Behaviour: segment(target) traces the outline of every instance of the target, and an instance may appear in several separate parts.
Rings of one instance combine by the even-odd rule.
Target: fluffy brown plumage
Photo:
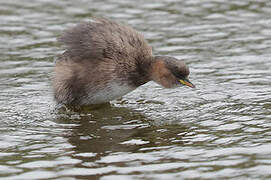
[[[159,56],[153,57],[151,48],[144,39],[143,35],[128,26],[124,25],[102,18],[96,18],[89,22],[82,23],[74,27],[67,31],[59,38],[59,41],[66,46],[65,52],[59,56],[56,62],[53,84],[55,94],[55,98],[58,103],[75,106],[80,105],[97,104],[104,103],[124,95],[138,87],[152,80],[167,88],[174,87],[178,85],[183,84],[194,87],[187,79],[190,71],[184,62],[168,56]]]

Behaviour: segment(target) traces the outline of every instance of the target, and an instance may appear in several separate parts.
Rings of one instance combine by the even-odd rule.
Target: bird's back
[[[102,18],[96,18],[91,21],[82,23],[67,31],[59,38],[59,42],[63,43],[66,47],[65,55],[70,59],[78,61],[83,60],[88,60],[92,61],[95,60],[111,59],[117,61],[126,61],[133,58],[139,58],[151,56],[152,52],[151,48],[144,39],[143,35],[139,33],[130,27],[125,25],[121,24]]]

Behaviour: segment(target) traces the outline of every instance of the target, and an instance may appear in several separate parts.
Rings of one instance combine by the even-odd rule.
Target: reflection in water
[[[117,107],[110,104],[99,106],[90,106],[75,110],[65,109],[63,108],[58,111],[56,122],[62,125],[65,124],[72,124],[73,128],[64,136],[72,146],[72,156],[84,163],[77,164],[72,170],[70,169],[62,171],[61,174],[79,177],[82,170],[85,178],[95,178],[99,173],[105,173],[115,171],[115,169],[103,169],[104,165],[117,162],[124,165],[128,163],[144,159],[145,155],[140,153],[136,153],[142,150],[151,152],[161,148],[168,148],[175,144],[181,145],[183,136],[190,133],[189,129],[183,126],[169,125],[158,126],[152,125],[153,121],[147,118],[139,112],[125,107]],[[130,157],[120,155],[123,153],[132,153],[135,152],[135,154]],[[152,159],[146,158],[144,161],[148,162]],[[87,167],[95,168],[94,169],[86,170]]]
[[[75,112],[70,111],[67,118],[67,114],[59,114],[60,117],[57,120],[58,123],[71,123],[75,126],[67,137],[69,138],[69,142],[74,146],[77,153],[81,153],[90,152],[103,155],[106,153],[119,152],[132,152],[137,150],[143,146],[136,146],[141,144],[145,147],[171,145],[172,142],[163,140],[176,137],[176,135],[184,132],[188,132],[188,129],[180,126],[177,130],[175,125],[170,125],[158,126],[152,125],[153,121],[147,118],[139,112],[125,107],[118,107],[108,104],[101,107],[86,107],[82,110]],[[171,132],[164,133],[169,130]]]
[[[76,124],[76,126],[72,131],[68,138],[70,143],[75,146],[75,151],[79,153],[90,152],[100,154],[111,152],[126,151],[132,151],[134,147],[120,146],[121,143],[127,140],[136,138],[136,134],[138,129],[145,128],[149,126],[148,120],[144,116],[139,113],[127,108],[119,107],[115,107],[110,105],[106,105],[89,111],[82,111],[71,114],[71,118],[67,119],[62,117],[58,119],[59,122]]]

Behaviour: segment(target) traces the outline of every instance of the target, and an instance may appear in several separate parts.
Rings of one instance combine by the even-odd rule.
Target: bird
[[[58,38],[58,42],[64,46],[63,53],[57,56],[54,67],[52,85],[53,83],[54,98],[57,104],[72,106],[81,106],[107,103],[123,96],[149,81],[153,81],[166,88],[173,88],[181,86],[195,87],[188,79],[190,72],[188,66],[183,61],[170,56],[152,55],[152,48],[143,37],[143,34],[137,31],[128,25],[117,22],[101,17],[94,17],[88,21],[79,23],[63,32]]]

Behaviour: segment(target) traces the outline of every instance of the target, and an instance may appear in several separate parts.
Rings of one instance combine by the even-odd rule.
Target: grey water
[[[27,179],[96,179],[107,180],[116,179],[120,180],[141,179],[265,179],[271,179],[271,25],[271,0],[246,0],[238,1],[208,0],[156,0],[118,1],[108,0],[92,1],[16,0],[8,1],[0,0],[0,179],[6,180]],[[112,101],[110,105],[80,111],[66,110],[57,110],[53,97],[50,80],[53,70],[55,57],[64,50],[56,41],[62,31],[82,21],[86,21],[94,16],[102,16],[127,24],[142,32],[152,47],[154,54],[171,55],[183,60],[190,66],[190,80],[196,85],[197,89],[185,88],[165,89],[152,82],[146,84],[118,100]]]

